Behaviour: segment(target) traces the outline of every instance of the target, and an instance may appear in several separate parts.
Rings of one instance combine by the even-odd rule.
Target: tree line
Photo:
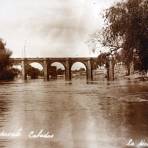
[[[95,39],[104,46],[104,47],[109,48],[109,52],[105,53],[107,52],[101,53],[98,57],[98,61],[100,64],[105,62],[107,60],[108,56],[113,54],[115,59],[119,61],[122,61],[128,68],[133,61],[135,66],[134,66],[136,70],[147,72],[148,68],[148,0],[127,0],[125,1],[119,2],[107,9],[105,11],[104,16],[103,14],[105,24],[101,32],[97,33],[96,34]]]

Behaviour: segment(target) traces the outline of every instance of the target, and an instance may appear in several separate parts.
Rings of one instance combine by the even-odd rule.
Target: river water
[[[86,83],[85,79],[75,79],[71,82],[67,82],[63,80],[58,80],[46,82],[42,80],[31,80],[24,82],[20,80],[12,82],[1,82],[0,85],[0,148],[127,148],[126,144],[127,144],[131,138],[135,143],[139,143],[142,140],[148,140],[148,82],[128,81],[123,80],[111,82],[101,81],[97,81],[89,83]],[[19,136],[2,135],[2,133],[16,133],[20,130],[21,131]],[[39,132],[45,135],[49,132],[51,137],[38,137]],[[38,135],[36,138],[30,137],[30,131],[35,133],[31,135]]]

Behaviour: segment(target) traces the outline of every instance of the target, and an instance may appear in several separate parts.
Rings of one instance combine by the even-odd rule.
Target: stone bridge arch
[[[48,65],[50,66],[54,63],[59,63],[63,65],[66,70],[66,64],[65,60],[57,60],[59,59],[55,60],[50,60],[49,58]]]
[[[50,65],[55,62],[58,62],[62,64],[65,68],[65,79],[67,80],[71,80],[71,68],[74,63],[79,62],[83,63],[86,66],[87,80],[91,81],[92,79],[93,81],[93,76],[92,72],[94,64],[94,60],[95,62],[96,58],[88,58],[82,57],[84,58],[80,58],[76,57],[78,58],[12,58],[10,59],[14,62],[12,63],[21,63],[22,67],[22,75],[23,79],[27,79],[26,71],[25,68],[26,70],[26,65],[32,63],[36,62],[37,63],[41,64],[43,67],[44,74],[44,78],[45,80],[49,80],[49,74],[48,70]]]
[[[56,67],[60,66],[60,67],[65,73],[64,78],[66,78],[66,66],[64,61],[59,61],[55,60],[57,61],[49,61],[48,66],[49,64],[48,69],[49,76],[50,74],[52,77],[52,67],[55,66],[56,68],[56,74],[54,76],[56,79],[58,75],[57,70],[59,69]],[[51,69],[51,73],[50,71]]]
[[[28,65],[26,64],[31,65],[33,63],[35,63],[40,64],[43,68],[44,66],[44,62],[42,61],[28,61],[26,60],[25,64]]]
[[[80,70],[80,69],[85,69],[85,75],[87,79],[87,65],[82,62],[79,62],[79,61],[78,62],[74,62],[71,64],[71,75],[73,79],[73,72],[76,74],[77,72],[75,70],[78,70],[79,69]],[[81,71],[82,72],[82,71]],[[84,72],[84,71],[83,72]],[[80,73],[79,73],[80,74]],[[82,73],[81,74],[82,74]],[[83,73],[84,74],[84,73]]]
[[[93,72],[92,74],[93,66],[93,62],[91,58],[69,58],[69,64],[68,68],[70,69],[67,70],[69,74],[69,78],[71,81],[71,67],[77,62],[79,62],[85,65],[86,69],[86,77],[88,81],[92,81],[93,79]]]

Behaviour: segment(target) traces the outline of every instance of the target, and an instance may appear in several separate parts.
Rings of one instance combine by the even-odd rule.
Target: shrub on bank
[[[16,69],[12,67],[12,64],[10,60],[9,60],[12,53],[9,49],[6,48],[6,44],[4,43],[2,39],[0,39],[0,80],[13,80],[17,74],[17,70]]]
[[[0,72],[0,80],[14,80],[14,79],[17,75],[17,74],[16,70],[12,68],[13,69],[6,69]]]

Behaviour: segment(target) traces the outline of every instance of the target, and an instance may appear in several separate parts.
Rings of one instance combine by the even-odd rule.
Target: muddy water
[[[109,83],[104,81],[93,82],[87,84],[84,78],[71,81],[73,83],[61,80],[45,82],[42,80],[30,80],[26,82],[21,81],[9,82],[4,82],[0,84],[0,148],[126,148],[127,143],[131,139],[137,143],[144,139],[148,140],[148,82],[139,82],[121,81]],[[10,133],[16,134],[19,133],[19,135],[10,135]],[[46,136],[48,137],[39,137],[42,135]]]

